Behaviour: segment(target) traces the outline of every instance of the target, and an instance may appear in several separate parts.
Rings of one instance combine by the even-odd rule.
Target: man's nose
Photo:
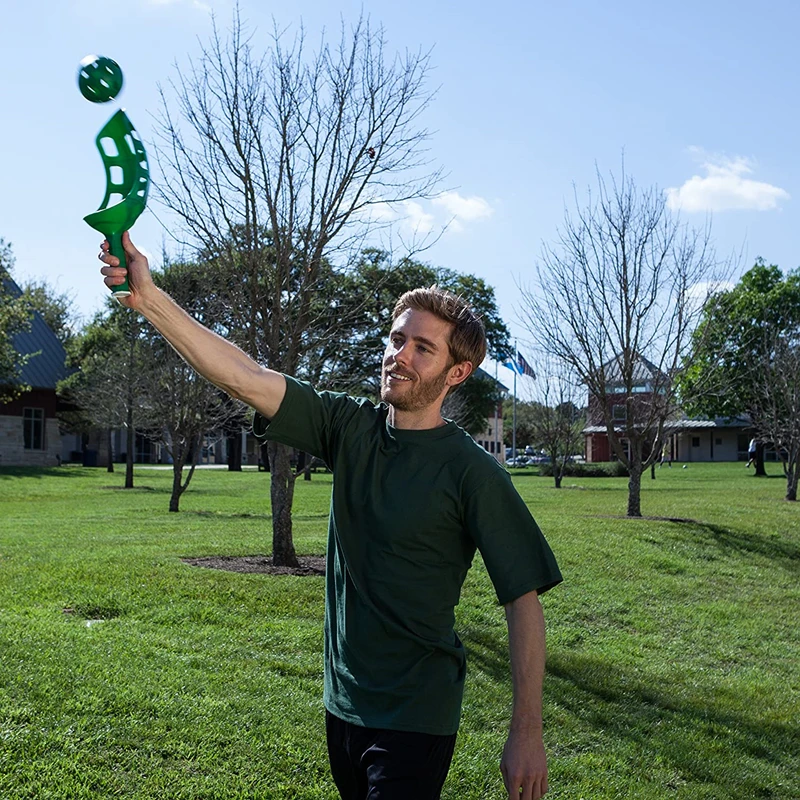
[[[408,342],[404,342],[404,343],[395,349],[394,356],[394,360],[402,364],[407,364],[410,353],[411,352],[408,345]]]

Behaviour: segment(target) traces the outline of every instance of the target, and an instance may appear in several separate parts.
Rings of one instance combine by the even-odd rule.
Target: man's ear
[[[457,386],[464,382],[473,372],[473,366],[471,362],[466,361],[456,364],[450,368],[446,384],[451,387]]]

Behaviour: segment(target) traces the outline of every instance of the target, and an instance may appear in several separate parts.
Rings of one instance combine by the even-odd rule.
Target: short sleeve
[[[478,482],[468,489],[464,504],[465,514],[465,525],[482,556],[500,604],[506,604],[533,590],[541,594],[563,581],[554,555],[539,527],[505,471],[497,470],[491,479]]]

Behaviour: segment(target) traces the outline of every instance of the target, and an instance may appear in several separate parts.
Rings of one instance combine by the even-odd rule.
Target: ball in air
[[[117,63],[111,59],[103,56],[88,55],[80,62],[78,74],[78,85],[82,95],[89,101],[100,103],[107,102],[115,98],[122,89],[123,81],[122,71]]]

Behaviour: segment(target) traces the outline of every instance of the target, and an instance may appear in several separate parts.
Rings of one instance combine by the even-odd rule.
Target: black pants
[[[452,759],[456,737],[361,727],[344,721],[326,711],[326,726],[328,750],[332,774],[342,800],[438,800]]]

